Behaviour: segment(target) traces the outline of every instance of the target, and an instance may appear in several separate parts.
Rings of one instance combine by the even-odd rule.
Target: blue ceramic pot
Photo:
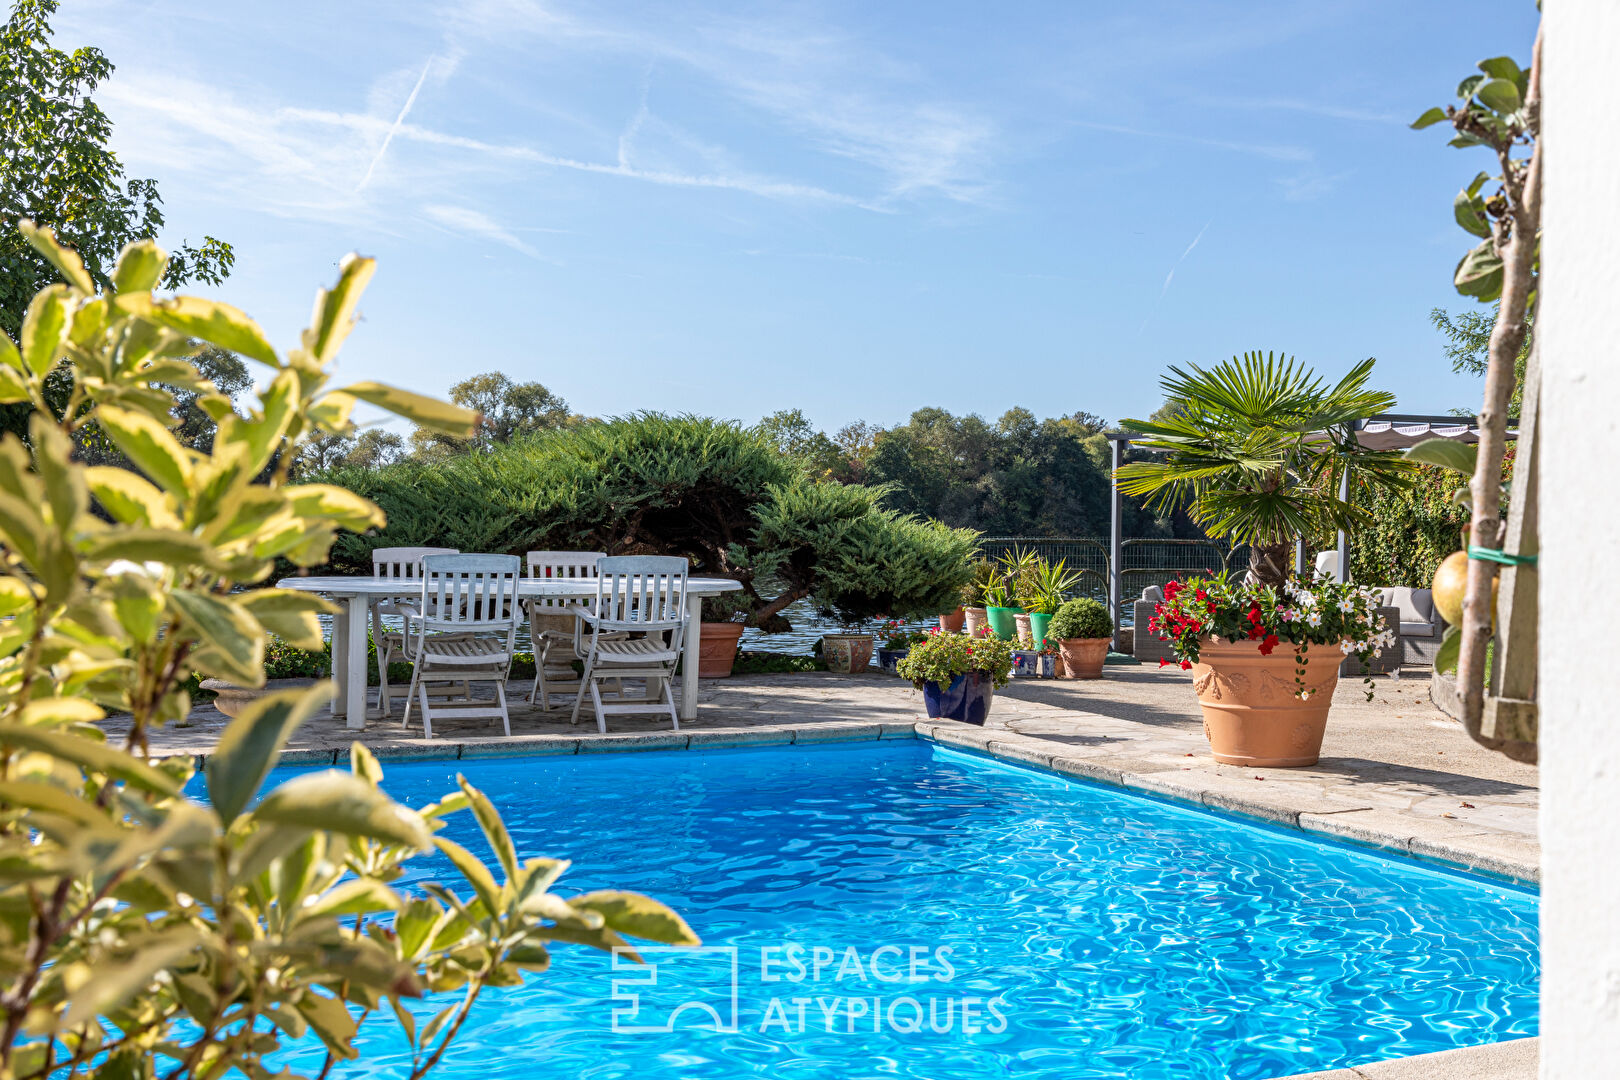
[[[935,682],[925,682],[923,689],[926,711],[929,718],[955,720],[980,726],[985,724],[994,691],[994,682],[989,676],[979,671],[953,677],[950,684],[943,688]]]
[[[886,673],[898,675],[897,666],[900,660],[907,656],[910,648],[896,649],[884,648],[880,647],[877,651],[879,666]]]

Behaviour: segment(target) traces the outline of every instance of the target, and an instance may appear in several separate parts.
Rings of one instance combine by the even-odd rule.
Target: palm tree
[[[1339,481],[1345,469],[1353,469],[1356,483],[1409,487],[1414,467],[1395,451],[1369,451],[1356,441],[1354,421],[1391,409],[1396,399],[1386,392],[1364,389],[1375,360],[1362,361],[1332,388],[1293,359],[1251,351],[1211,369],[1173,367],[1160,386],[1179,407],[1155,421],[1124,419],[1123,426],[1143,435],[1134,444],[1155,452],[1151,460],[1128,463],[1117,470],[1121,491],[1144,497],[1149,509],[1173,510],[1183,506],[1209,536],[1250,544],[1250,573],[1263,583],[1279,585],[1286,581],[1294,537],[1321,537],[1342,528],[1349,530],[1370,520],[1368,511],[1338,497]]]

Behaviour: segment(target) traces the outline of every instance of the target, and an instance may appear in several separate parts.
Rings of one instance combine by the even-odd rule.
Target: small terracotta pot
[[[846,674],[862,673],[869,669],[875,640],[871,634],[828,634],[823,636],[823,658],[831,671]]]
[[[1193,687],[1203,708],[1205,732],[1217,762],[1254,767],[1303,767],[1317,763],[1339,671],[1338,650],[1327,645],[1312,648],[1304,679],[1308,697],[1301,701],[1295,678],[1295,657],[1292,647],[1279,647],[1269,656],[1261,655],[1256,642],[1211,639],[1200,642],[1200,660],[1192,668]]]
[[[704,622],[700,624],[698,673],[700,678],[725,678],[731,674],[740,639],[744,630],[744,624],[735,622]]]
[[[959,606],[949,614],[943,614],[939,616],[939,625],[942,631],[949,633],[956,633],[962,631],[965,620],[965,613],[964,608]]]
[[[1066,677],[1074,679],[1096,679],[1101,677],[1111,638],[1069,639],[1057,642]]]
[[[1014,615],[1015,630],[1018,643],[1023,649],[1032,649],[1036,648],[1032,632],[1031,616],[1025,612]]]
[[[983,607],[965,607],[964,612],[965,629],[969,636],[978,637],[981,629],[987,625],[988,621],[987,609]]]

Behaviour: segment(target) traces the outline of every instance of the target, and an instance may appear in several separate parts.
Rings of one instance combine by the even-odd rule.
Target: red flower
[[[1274,648],[1279,644],[1279,640],[1277,636],[1268,634],[1259,646],[1259,650],[1262,655],[1270,655]]]
[[[1190,670],[1193,665],[1189,660],[1182,660],[1180,663],[1180,667],[1184,670]]]
[[[1195,592],[1195,599],[1202,601],[1207,600],[1207,592],[1203,589],[1197,589]]]
[[[1159,664],[1160,668],[1170,665],[1170,660],[1166,658],[1160,658]]]

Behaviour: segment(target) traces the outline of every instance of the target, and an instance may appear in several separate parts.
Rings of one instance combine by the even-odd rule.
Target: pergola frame
[[[1111,615],[1117,620],[1122,600],[1123,502],[1117,479],[1118,469],[1123,465],[1126,450],[1135,438],[1135,433],[1124,431],[1104,432],[1111,445],[1111,513],[1109,555],[1109,602]],[[1450,427],[1466,424],[1470,432],[1478,426],[1478,416],[1384,413],[1354,421],[1353,430],[1360,431],[1373,422],[1386,422],[1398,424],[1421,424]],[[1336,576],[1339,581],[1348,580],[1349,546],[1347,534],[1341,529],[1337,535],[1338,570]],[[1350,477],[1348,468],[1340,478],[1340,499],[1348,501]],[[1296,569],[1302,571],[1305,554],[1304,541],[1301,537],[1296,543]],[[1119,631],[1116,624],[1115,643],[1117,648]],[[1458,441],[1478,441],[1476,436]],[[1441,438],[1446,436],[1430,433],[1429,437]],[[1509,439],[1515,438],[1516,432],[1509,432]]]

